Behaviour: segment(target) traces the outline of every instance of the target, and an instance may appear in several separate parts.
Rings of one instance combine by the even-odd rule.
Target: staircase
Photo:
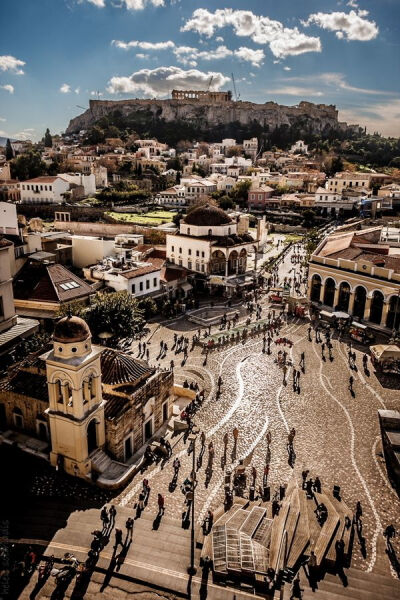
[[[104,480],[118,480],[129,468],[124,464],[114,460],[109,457],[102,449],[98,448],[90,455],[92,470],[96,471]]]
[[[348,585],[345,588],[338,576],[330,574],[326,574],[323,580],[318,582],[318,586],[315,592],[313,592],[303,571],[301,571],[300,579],[303,592],[302,600],[397,600],[400,596],[400,581],[396,580],[389,575],[383,575],[375,572],[369,573],[357,569],[351,568],[345,571]],[[291,596],[291,585],[286,583],[282,600],[289,600]],[[276,597],[281,598],[278,594]]]

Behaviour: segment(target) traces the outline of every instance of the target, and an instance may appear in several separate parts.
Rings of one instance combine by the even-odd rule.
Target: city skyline
[[[69,119],[86,109],[90,98],[119,99],[133,97],[170,97],[171,88],[206,89],[212,76],[211,89],[232,89],[231,73],[234,73],[240,99],[260,103],[272,100],[284,105],[293,105],[302,100],[337,105],[340,120],[367,126],[368,132],[378,131],[384,135],[400,135],[400,116],[399,82],[389,77],[400,68],[397,36],[400,8],[394,0],[384,0],[377,5],[371,1],[308,1],[298,7],[286,1],[276,6],[271,2],[252,1],[245,4],[234,0],[224,5],[208,0],[192,3],[170,0],[122,0],[118,3],[106,0],[42,0],[33,4],[25,0],[3,0],[0,10],[3,20],[18,25],[5,30],[0,43],[0,136],[36,140],[41,138],[47,126],[56,134],[66,129]]]

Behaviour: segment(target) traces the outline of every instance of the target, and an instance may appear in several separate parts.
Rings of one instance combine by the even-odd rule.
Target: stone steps
[[[318,582],[318,586],[315,592],[311,590],[304,572],[301,572],[301,586],[303,590],[303,600],[310,600],[313,598],[318,600],[394,600],[400,597],[400,581],[393,579],[390,575],[384,576],[373,572],[369,573],[352,568],[345,571],[348,580],[348,584],[345,588],[338,576],[329,573],[325,575],[324,579]],[[283,600],[289,600],[291,594],[290,590],[291,586],[287,584],[284,590]]]

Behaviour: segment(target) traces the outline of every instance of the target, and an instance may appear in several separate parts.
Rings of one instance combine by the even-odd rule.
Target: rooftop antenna
[[[208,92],[210,89],[214,76],[212,75],[210,78],[206,91]]]
[[[76,105],[77,107],[83,110],[86,110],[86,108],[79,105]]]

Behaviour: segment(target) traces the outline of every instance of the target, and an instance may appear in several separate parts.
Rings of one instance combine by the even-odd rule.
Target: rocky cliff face
[[[249,102],[233,101],[219,104],[210,102],[182,100],[145,100],[134,99],[117,101],[97,100],[90,100],[90,107],[82,114],[71,120],[66,131],[67,134],[78,132],[91,126],[102,117],[117,111],[126,116],[136,114],[139,118],[141,114],[147,118],[161,119],[167,122],[186,122],[197,126],[201,129],[208,129],[218,126],[236,122],[245,126],[255,122],[264,128],[268,125],[271,129],[281,125],[304,125],[314,133],[319,133],[327,127],[335,129],[343,129],[347,124],[338,122],[338,112],[334,105],[315,104],[303,101],[297,106],[282,106],[270,101],[264,104],[256,104]]]

